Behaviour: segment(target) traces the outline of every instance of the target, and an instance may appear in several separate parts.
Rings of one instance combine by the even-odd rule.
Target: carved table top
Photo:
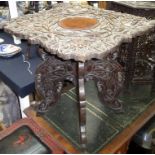
[[[13,18],[10,22],[6,22],[0,25],[0,27],[6,29],[4,30],[19,37],[31,41],[31,43],[40,45],[52,54],[55,54],[60,57],[66,60],[71,59],[84,62],[93,58],[101,59],[106,56],[111,52],[114,52],[119,45],[123,42],[131,41],[132,38],[136,36],[146,32],[155,27],[155,20],[148,20],[144,17],[140,17],[128,14],[94,8],[90,6],[83,6],[78,4],[64,3],[54,5],[51,10],[43,11],[32,15],[32,14],[27,15],[14,19]],[[90,19],[94,20],[96,25],[90,28],[86,29],[71,29],[61,26],[60,21],[62,21],[66,18],[74,18],[74,17]]]
[[[130,7],[137,9],[155,9],[155,2],[151,1],[115,1],[115,3],[117,3]]]

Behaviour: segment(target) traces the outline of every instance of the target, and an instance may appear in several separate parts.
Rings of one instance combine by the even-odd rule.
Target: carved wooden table
[[[45,113],[48,109],[49,105],[56,103],[60,97],[65,79],[71,81],[74,85],[78,86],[80,117],[80,129],[82,147],[85,151],[87,138],[86,137],[86,110],[85,93],[84,82],[90,80],[95,80],[100,98],[104,104],[115,110],[122,110],[122,104],[117,98],[122,88],[124,79],[122,66],[117,61],[117,57],[121,43],[129,43],[127,47],[132,48],[132,38],[152,30],[155,25],[155,21],[150,21],[144,18],[126,14],[118,13],[112,11],[93,8],[90,6],[83,6],[76,4],[70,4],[64,4],[53,5],[53,9],[34,14],[35,15],[27,15],[2,24],[1,26],[9,33],[13,34],[23,39],[27,39],[32,44],[38,44],[47,51],[48,55],[46,55],[45,61],[37,68],[36,75],[36,88],[43,97],[43,99],[38,107],[38,113]]]

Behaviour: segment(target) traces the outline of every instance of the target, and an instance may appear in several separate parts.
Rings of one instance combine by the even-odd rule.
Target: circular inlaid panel
[[[63,28],[77,30],[81,30],[90,29],[96,27],[98,22],[97,19],[93,18],[83,17],[70,17],[60,20],[58,24]]]

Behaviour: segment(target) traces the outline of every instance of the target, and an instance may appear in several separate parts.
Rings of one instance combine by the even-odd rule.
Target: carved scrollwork
[[[109,107],[115,110],[121,110],[122,108],[121,102],[117,99],[121,90],[123,86],[124,80],[124,76],[122,68],[120,64],[114,60],[97,60],[95,61],[90,61],[87,63],[86,64],[86,69],[85,78],[87,81],[90,80],[95,80],[97,86],[100,99],[104,102],[102,103],[105,104]]]
[[[47,111],[49,105],[56,103],[60,97],[64,82],[66,79],[69,80],[75,84],[76,84],[75,80],[75,76],[74,72],[75,64],[71,63],[73,62],[67,63],[64,61],[62,61],[51,56],[50,56],[37,68],[36,73],[36,77],[35,81],[36,89],[38,92],[43,98],[43,99],[39,105],[38,108],[38,112],[42,113]]]
[[[71,81],[74,85],[77,85],[77,71],[76,62],[68,61],[63,61],[57,58],[53,57],[49,55],[47,59],[37,68],[36,75],[36,88],[39,93],[43,98],[43,99],[38,107],[38,112],[45,112],[48,108],[48,106],[57,102],[60,97],[61,92],[63,87],[64,81],[67,80]],[[105,104],[107,105],[111,108],[117,110],[122,108],[120,103],[117,99],[123,85],[124,80],[124,76],[122,68],[120,64],[114,60],[113,59],[109,60],[109,58],[107,58],[103,60],[90,60],[85,63],[84,72],[84,78],[86,81],[91,80],[95,80],[98,90],[100,99],[102,100],[104,105]]]
[[[76,62],[68,61],[63,61],[57,58],[53,57],[49,55],[41,65],[37,68],[36,75],[36,88],[38,92],[42,95],[43,99],[39,105],[37,110],[39,114],[47,111],[49,105],[56,103],[60,97],[63,86],[64,81],[67,80],[71,81],[73,84],[77,85],[78,80],[79,92],[79,103],[80,107],[79,112],[80,122],[80,130],[81,146],[84,153],[86,150],[87,137],[86,134],[86,102],[84,85],[84,81],[93,80],[95,81],[97,86],[100,99],[109,107],[115,110],[122,110],[122,105],[117,99],[123,85],[124,78],[121,65],[117,62],[110,56],[103,60],[90,60],[85,63],[78,63],[78,69],[76,66]]]

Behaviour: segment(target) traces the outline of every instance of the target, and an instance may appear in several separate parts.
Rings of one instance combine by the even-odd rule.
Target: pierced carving
[[[75,63],[69,62],[70,63],[66,63],[66,61],[62,61],[51,56],[50,56],[37,68],[36,73],[36,80],[35,78],[36,89],[43,98],[43,99],[39,105],[38,108],[38,112],[41,113],[46,112],[49,106],[50,105],[56,103],[60,97],[64,82],[65,79],[69,80],[75,84],[76,84],[75,76],[74,71],[75,73]]]
[[[81,147],[84,152],[86,151],[86,145],[87,141],[86,132],[86,101],[85,94],[84,81],[90,80],[94,80],[97,86],[100,99],[109,107],[115,110],[122,110],[122,105],[117,99],[123,85],[124,78],[121,65],[111,58],[114,58],[111,56],[106,59],[102,60],[91,60],[84,63],[78,63],[78,71],[76,67],[76,62],[68,61],[63,61],[55,57],[49,55],[41,65],[37,68],[36,75],[36,88],[38,92],[42,95],[43,99],[39,105],[37,110],[40,115],[47,111],[48,107],[52,104],[57,103],[60,97],[63,86],[65,80],[71,81],[74,85],[78,85],[79,89],[79,103],[80,107],[79,112],[80,122],[80,129]]]
[[[121,110],[122,108],[121,102],[117,99],[122,88],[123,87],[124,79],[123,69],[119,63],[114,60],[105,60],[107,59],[103,60],[90,61],[87,63],[86,64],[86,70],[85,79],[88,80],[95,80],[97,86],[100,99],[104,102],[102,103],[105,104],[109,107],[115,110]]]

